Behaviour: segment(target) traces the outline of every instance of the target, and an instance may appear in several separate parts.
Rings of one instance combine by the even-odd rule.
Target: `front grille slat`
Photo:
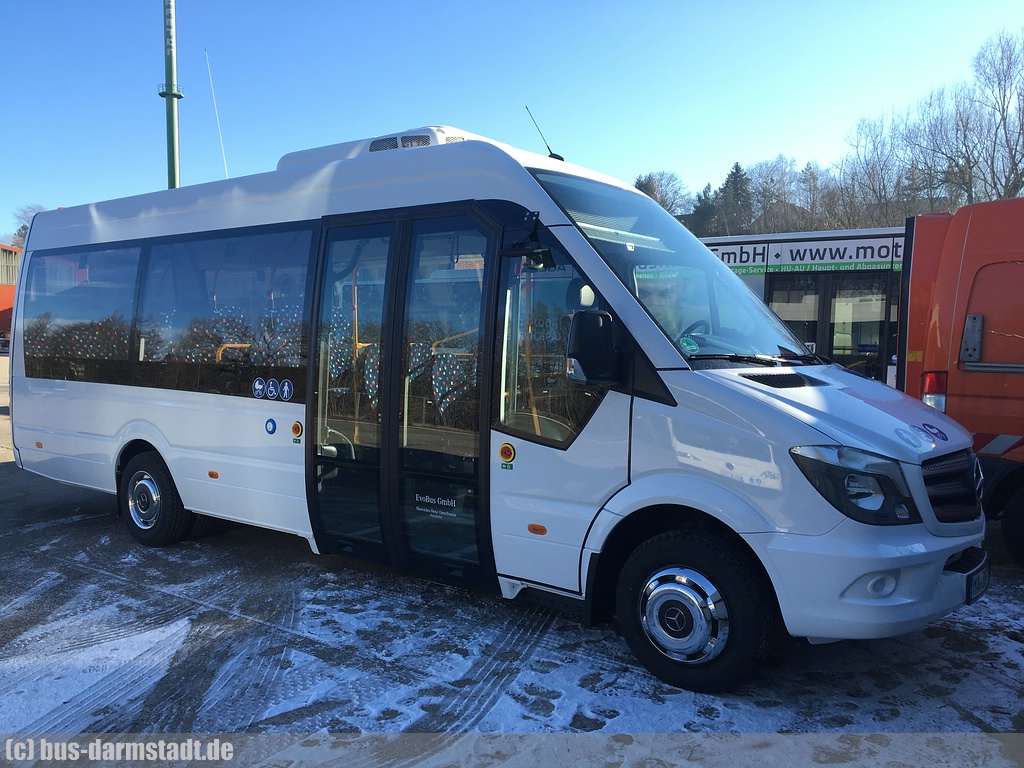
[[[943,523],[963,522],[976,519],[981,516],[981,507],[975,484],[975,456],[971,451],[966,450],[926,461],[922,464],[922,468],[926,489],[937,520]]]

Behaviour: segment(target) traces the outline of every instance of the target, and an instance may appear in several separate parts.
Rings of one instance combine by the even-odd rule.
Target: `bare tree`
[[[9,244],[17,247],[22,248],[32,219],[36,213],[47,210],[45,207],[39,204],[30,204],[19,208],[14,211],[13,215],[20,225],[17,231],[12,237]]]
[[[851,150],[828,169],[810,163],[797,174],[792,160],[782,156],[750,166],[748,174],[736,164],[723,185],[713,193],[709,185],[697,197],[686,225],[701,236],[760,232],[901,226],[907,217],[989,200],[1024,196],[1024,28],[1017,34],[999,33],[987,41],[972,60],[973,80],[934,90],[906,112],[861,119],[848,139]],[[638,178],[636,185],[658,199],[654,174]]]
[[[764,161],[751,166],[749,171],[754,218],[753,230],[760,232],[780,232],[805,230],[813,226],[809,212],[797,203],[799,195],[799,177],[795,169],[795,161],[781,154],[771,161]]]
[[[899,117],[893,116],[871,119],[861,118],[850,141],[853,151],[843,166],[844,183],[853,193],[853,201],[859,209],[854,226],[868,227],[885,226],[902,223],[911,207],[906,182],[907,167],[905,146],[901,138],[904,133]]]
[[[952,207],[975,202],[986,197],[980,186],[982,148],[980,143],[986,117],[970,85],[963,84],[950,88],[941,88],[934,91],[919,103],[915,115],[905,123],[903,137],[911,165],[915,168],[919,190],[927,199],[947,201]]]
[[[936,90],[922,100],[905,126],[904,139],[908,153],[911,177],[928,209],[951,208],[980,201],[1019,196],[1024,190],[1024,33],[1017,37],[1002,33],[988,40],[973,60],[974,81]]]
[[[657,202],[670,213],[677,216],[692,211],[694,204],[693,196],[675,173],[664,171],[645,174],[637,177],[634,183],[635,187],[646,194]]]
[[[833,169],[822,168],[818,163],[808,162],[798,175],[795,188],[795,202],[803,209],[808,220],[807,230],[811,231],[837,228],[838,186]]]
[[[1019,197],[1024,189],[1024,29],[1019,36],[1000,33],[986,42],[973,61],[973,66],[976,84],[975,97],[986,119],[983,124],[983,133],[979,140],[980,164],[984,172],[981,180],[986,197],[999,199]]]

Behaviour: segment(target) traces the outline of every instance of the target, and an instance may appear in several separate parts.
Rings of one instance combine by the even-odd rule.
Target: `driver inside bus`
[[[688,274],[676,268],[667,268],[660,270],[652,270],[646,275],[637,274],[638,298],[670,338],[676,340],[694,330],[707,332],[708,328],[706,320],[708,309],[697,301],[697,280],[695,275]]]
[[[677,278],[673,277],[664,278],[658,277],[650,277],[637,281],[639,299],[656,321],[672,339],[676,339],[681,333],[684,327],[683,322],[680,287]]]

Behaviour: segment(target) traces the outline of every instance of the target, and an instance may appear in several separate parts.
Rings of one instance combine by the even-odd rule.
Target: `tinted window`
[[[89,381],[127,382],[125,361],[129,358],[130,327],[140,249],[132,247],[37,255],[33,257],[26,275],[27,286],[24,292],[25,353],[26,373],[29,377]]]
[[[481,336],[485,275],[493,250],[493,233],[470,217],[452,217],[414,223],[411,260],[407,287],[402,352],[402,387],[399,411],[400,432],[400,495],[409,549],[414,552],[475,563],[480,561],[476,540],[476,520],[479,502]]]
[[[292,370],[306,365],[306,283],[312,236],[310,229],[229,235],[155,244],[151,249],[140,301],[138,328],[139,338],[138,361],[143,364],[138,384],[246,395],[253,393],[253,381],[292,377]]]
[[[317,446],[318,462],[316,472],[320,512],[325,533],[348,540],[356,539],[380,544],[383,540],[380,518],[380,461],[382,400],[381,369],[387,351],[382,344],[385,319],[385,299],[395,224],[360,227],[340,227],[329,230],[321,307],[319,339]]]
[[[503,351],[496,428],[544,443],[565,447],[571,443],[587,423],[606,393],[606,388],[579,384],[568,379],[566,361],[567,339],[573,314],[578,311],[604,308],[601,298],[560,247],[551,244],[553,263],[548,269],[538,271],[524,270],[520,261],[507,259],[503,263],[502,293],[504,306],[504,323],[498,343]]]

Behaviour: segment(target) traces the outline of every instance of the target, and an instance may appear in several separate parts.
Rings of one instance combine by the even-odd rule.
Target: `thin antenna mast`
[[[547,142],[533,115],[528,106],[526,106],[526,109],[549,153],[549,157],[555,159],[564,161],[563,157],[553,152]]]
[[[204,49],[207,64],[215,115],[220,143],[225,175],[225,179],[229,178],[228,168],[227,164],[223,138],[215,94],[211,68],[209,60],[208,51]]]

